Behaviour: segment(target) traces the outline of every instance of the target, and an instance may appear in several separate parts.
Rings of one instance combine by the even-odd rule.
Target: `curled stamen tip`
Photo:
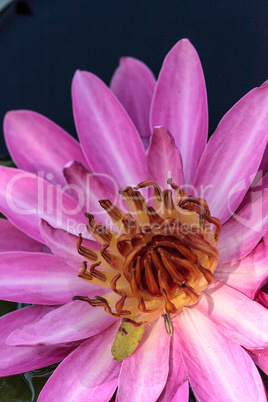
[[[126,322],[130,323],[133,327],[137,327],[136,328],[141,326],[148,323],[146,322],[148,321],[138,322],[137,322],[133,320],[130,318],[124,318],[123,317],[122,322]]]
[[[84,214],[90,221],[94,219],[94,216],[91,214],[87,212],[84,213]]]
[[[83,265],[80,266],[79,271],[79,275],[83,275],[87,269],[87,261],[83,261]]]
[[[170,178],[167,180],[167,184],[171,185],[172,183],[172,178]]]
[[[133,189],[129,186],[125,186],[123,187],[119,190],[119,194],[122,194],[128,191],[130,190],[128,189]]]

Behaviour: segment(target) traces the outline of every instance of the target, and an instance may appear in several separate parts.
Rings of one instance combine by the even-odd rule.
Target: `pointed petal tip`
[[[177,148],[175,144],[175,140],[174,137],[165,126],[161,125],[153,127],[153,131],[152,134],[150,138],[150,144],[152,141],[153,137],[155,137],[159,138],[163,135],[168,136],[170,139],[173,145]]]
[[[74,160],[71,160],[69,161],[65,164],[63,168],[63,173],[65,170],[66,169],[70,167],[74,164],[79,163]]]
[[[82,81],[86,73],[87,74],[92,74],[83,70],[77,69],[74,74],[72,81],[72,89],[75,84],[81,81]]]
[[[72,84],[76,81],[81,81],[85,79],[95,79],[101,81],[102,81],[99,77],[91,72],[84,70],[77,69],[74,74]]]
[[[265,82],[260,85],[260,88],[264,88],[268,86],[268,80],[265,81]]]
[[[22,109],[17,109],[13,110],[7,111],[5,115],[4,116],[3,122],[4,132],[6,133],[7,130],[9,125],[10,124],[14,123],[19,118],[29,115],[38,115],[43,116],[38,113],[30,110]]]
[[[187,38],[182,38],[182,39],[176,42],[176,43],[171,50],[175,48],[184,46],[186,48],[187,46],[190,50],[190,48],[195,50],[196,51],[195,47],[193,45],[189,39]]]

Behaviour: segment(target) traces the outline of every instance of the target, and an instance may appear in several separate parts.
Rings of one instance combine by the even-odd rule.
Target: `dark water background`
[[[71,134],[76,136],[72,115],[70,92],[71,81],[76,68],[92,71],[108,84],[121,56],[134,56],[146,62],[157,76],[165,55],[178,40],[187,36],[199,52],[205,74],[208,94],[210,118],[210,134],[214,131],[218,122],[225,112],[250,89],[259,85],[267,79],[268,3],[261,0],[254,2],[250,0],[230,1],[189,0],[185,1],[171,0],[167,1],[131,0],[30,0],[26,1],[15,1],[0,14],[0,121],[8,110],[21,108],[35,110],[54,120]],[[54,367],[21,375],[0,379],[0,402],[34,401]],[[1,315],[18,308],[15,303],[0,302]],[[0,157],[8,155],[0,128]]]
[[[151,1],[147,0],[30,0],[16,1],[0,16],[0,122],[7,110],[20,108],[31,109],[44,114],[55,121],[73,135],[75,135],[71,106],[70,87],[73,74],[77,68],[91,71],[98,75],[108,84],[121,56],[134,56],[146,62],[157,76],[164,57],[169,50],[180,38],[188,37],[198,50],[203,66],[207,83],[210,117],[210,134],[214,131],[219,120],[230,107],[247,92],[267,79],[268,2],[264,0],[255,1],[245,0],[232,1],[188,0]],[[0,128],[0,156],[7,154]]]

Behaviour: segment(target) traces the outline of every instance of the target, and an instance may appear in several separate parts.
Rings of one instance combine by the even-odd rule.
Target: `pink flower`
[[[254,362],[268,373],[268,329],[267,296],[259,290],[267,281],[268,244],[267,240],[268,212],[267,169],[268,84],[254,89],[246,95],[223,117],[210,141],[206,145],[208,122],[206,92],[202,69],[197,53],[186,39],[177,43],[166,57],[157,82],[148,68],[137,59],[123,58],[113,77],[110,90],[95,75],[85,72],[76,72],[72,89],[75,122],[81,145],[48,119],[34,112],[24,111],[8,112],[4,124],[6,142],[12,157],[20,170],[0,167],[0,210],[10,221],[0,220],[0,297],[4,300],[35,304],[1,317],[1,351],[0,374],[5,376],[27,371],[62,361],[40,394],[39,401],[108,401],[118,386],[118,401],[188,401],[188,380],[198,400],[203,401],[221,400],[266,401],[266,394]],[[107,224],[107,211],[115,223],[134,223],[131,217],[126,218],[118,208],[124,209],[116,192],[122,186],[129,186],[121,192],[129,208],[138,209],[134,220],[151,225],[166,220],[156,238],[143,232],[143,246],[127,226],[119,248],[118,237],[103,229],[89,216],[88,229],[102,245],[95,242],[85,230],[84,212],[94,213],[96,221]],[[120,322],[116,315],[149,323],[140,344],[132,354],[120,362],[113,359],[111,350]],[[156,183],[164,190],[170,177],[186,192],[174,188],[172,204],[171,192],[163,192],[155,185],[154,207],[159,216],[147,206],[141,197],[135,201],[132,186],[148,180]],[[175,251],[171,231],[175,220],[186,229],[186,235],[175,233],[180,242]],[[218,221],[211,217],[217,217],[223,226],[216,250]],[[92,262],[91,268],[86,265],[78,270],[85,258]],[[76,296],[90,299],[90,304],[72,298]],[[142,252],[144,246],[150,255],[145,262]],[[108,199],[118,207],[111,210]],[[144,262],[138,278],[139,261]],[[136,256],[130,254],[137,245]],[[185,271],[179,269],[182,259]],[[155,246],[161,256],[154,254]]]

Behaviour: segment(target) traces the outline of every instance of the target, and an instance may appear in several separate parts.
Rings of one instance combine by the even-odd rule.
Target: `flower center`
[[[161,315],[164,316],[167,331],[171,336],[172,332],[171,318],[181,312],[183,308],[197,303],[203,292],[213,281],[213,274],[217,265],[219,252],[216,248],[219,237],[221,226],[219,220],[211,216],[207,202],[203,199],[194,197],[186,193],[169,179],[168,183],[172,189],[162,191],[158,185],[151,181],[142,182],[136,188],[124,187],[120,191],[127,209],[127,213],[113,205],[109,200],[101,200],[100,204],[107,212],[118,232],[109,229],[95,221],[93,215],[87,214],[88,219],[87,228],[100,244],[99,250],[93,250],[82,245],[82,235],[78,243],[78,252],[93,263],[89,268],[86,260],[78,272],[80,277],[99,286],[110,288],[105,297],[97,296],[93,299],[78,296],[73,299],[85,300],[93,306],[103,306],[106,312],[114,316],[123,318],[136,326],[153,321]],[[147,203],[139,190],[146,187],[153,187],[152,206]]]

